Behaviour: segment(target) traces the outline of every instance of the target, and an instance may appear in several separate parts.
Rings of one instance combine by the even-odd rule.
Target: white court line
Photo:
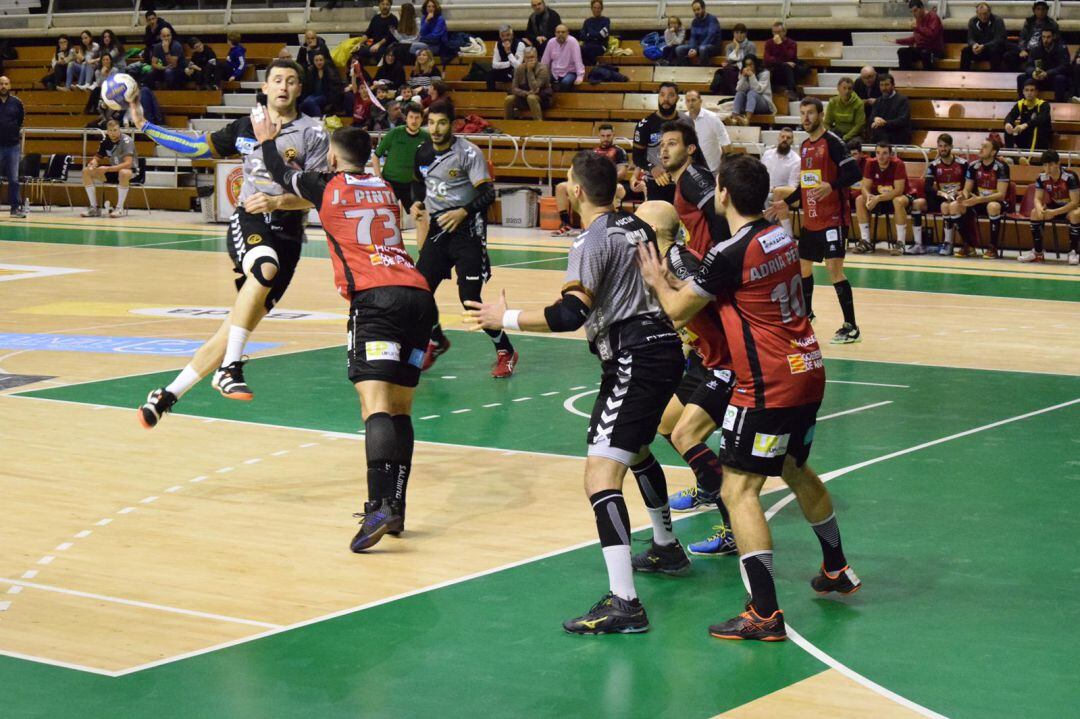
[[[911,387],[908,385],[882,383],[858,381],[828,380],[827,378],[826,383],[829,384],[845,384],[893,388],[902,388],[907,389]]]
[[[517,262],[505,264],[494,264],[493,267],[506,268],[549,262],[556,260],[566,260],[569,255],[559,254],[555,254],[553,257],[536,260]]]
[[[884,401],[837,412],[819,417],[816,418],[817,421],[822,421],[837,417],[856,413],[878,407],[888,405],[894,403],[891,401]]]
[[[231,623],[253,626],[270,629],[282,629],[281,625],[180,608],[128,599],[79,591],[55,586],[4,578],[0,578],[1,583],[84,598],[165,612]]]
[[[117,672],[51,659],[0,649],[0,656],[6,656],[15,659],[80,671],[93,674],[111,677],[117,677]]]

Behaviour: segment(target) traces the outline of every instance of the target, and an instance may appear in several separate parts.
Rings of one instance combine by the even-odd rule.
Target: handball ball
[[[128,103],[137,97],[139,92],[138,84],[130,75],[122,73],[115,73],[107,78],[102,85],[101,98],[104,104],[112,110],[121,110]]]

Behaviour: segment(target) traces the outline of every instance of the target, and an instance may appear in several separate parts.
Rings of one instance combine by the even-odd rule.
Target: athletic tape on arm
[[[168,128],[163,128],[148,122],[142,127],[142,132],[152,139],[156,143],[181,155],[195,159],[211,158],[211,149],[205,132],[194,134],[181,132]]]

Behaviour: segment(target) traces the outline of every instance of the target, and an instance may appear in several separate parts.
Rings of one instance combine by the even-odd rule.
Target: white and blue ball
[[[130,75],[123,73],[115,73],[106,78],[101,87],[101,101],[109,108],[113,110],[121,110],[139,95],[139,85]]]

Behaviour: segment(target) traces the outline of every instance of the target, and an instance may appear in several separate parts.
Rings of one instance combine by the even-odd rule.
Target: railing
[[[555,171],[566,171],[564,166],[555,167],[553,161],[554,144],[598,144],[600,140],[596,137],[553,136],[527,136],[522,139],[521,152],[521,157],[524,167],[528,169],[546,171],[548,184],[553,183]],[[526,149],[530,141],[534,141],[547,144],[547,151],[546,166],[542,167],[533,166],[527,159]],[[632,140],[622,137],[615,137],[614,143],[632,147]]]

